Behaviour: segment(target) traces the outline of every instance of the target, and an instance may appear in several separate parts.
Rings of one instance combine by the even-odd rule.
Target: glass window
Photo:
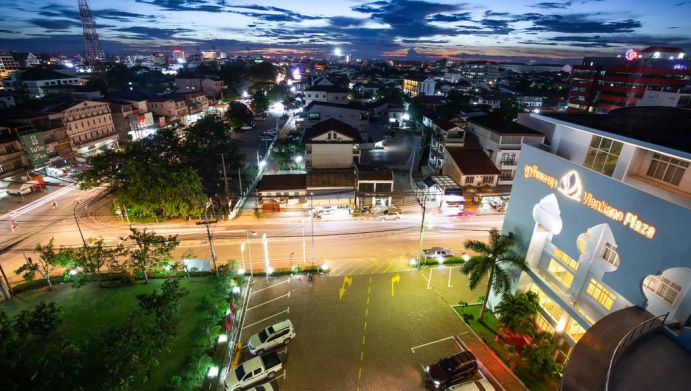
[[[616,251],[617,246],[609,242],[605,242],[602,250],[601,257],[606,261],[616,267],[620,266],[619,265],[619,257]]]
[[[616,298],[614,294],[602,284],[591,278],[588,286],[586,292],[590,296],[606,309],[610,310]]]
[[[584,335],[586,331],[581,325],[572,318],[571,318],[567,324],[565,329],[565,333],[570,336],[573,340],[577,342]]]
[[[514,170],[508,169],[504,170],[500,170],[501,172],[499,177],[499,181],[500,180],[504,181],[513,180],[514,176]]]
[[[516,165],[516,153],[511,152],[513,153],[506,153],[502,154],[502,157],[500,163],[503,165]]]
[[[573,280],[573,274],[571,273],[559,263],[553,259],[550,259],[548,266],[548,272],[556,279],[563,284],[566,288],[570,288],[572,284]]]
[[[559,248],[555,247],[553,251],[554,256],[559,260],[575,271],[578,269],[578,261],[577,261],[571,257]]]
[[[654,153],[646,175],[652,178],[677,186],[680,182],[685,172],[689,165],[689,162],[656,153]]]
[[[682,287],[663,276],[649,276],[644,279],[643,286],[670,304],[673,304],[680,293]]]
[[[494,182],[494,177],[492,176],[483,176],[482,179],[482,183],[485,184],[489,184]]]
[[[465,179],[465,184],[473,184],[475,180],[475,177],[473,176],[467,176]]]
[[[540,306],[552,317],[555,322],[560,319],[564,311],[561,307],[544,293],[538,286],[533,283],[531,283],[529,290],[536,293],[538,295],[539,301]]]
[[[542,331],[553,333],[555,332],[555,329],[539,312],[536,318],[536,323],[539,329]]]
[[[611,177],[614,170],[623,146],[621,142],[599,136],[593,135],[583,165],[596,171]]]

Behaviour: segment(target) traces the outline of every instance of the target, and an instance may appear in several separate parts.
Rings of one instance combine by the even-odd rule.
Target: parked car
[[[283,369],[281,360],[276,352],[272,352],[265,355],[252,358],[244,362],[233,370],[229,371],[224,383],[226,391],[235,391],[244,390],[248,388],[252,385],[263,381],[267,379],[272,379]]]
[[[469,351],[465,351],[442,359],[426,367],[425,371],[428,382],[434,389],[446,389],[453,385],[472,378],[478,371],[478,365],[475,355]]]
[[[396,221],[400,220],[401,216],[401,213],[396,211],[386,210],[379,216],[379,221]]]
[[[425,257],[429,258],[444,257],[449,257],[453,256],[453,254],[450,250],[439,247],[432,247],[432,248],[424,250],[423,252],[425,256]]]
[[[495,391],[494,386],[484,377],[478,380],[472,380],[459,384],[449,387],[446,391]]]
[[[262,330],[249,338],[248,347],[249,351],[254,355],[261,355],[265,352],[273,348],[289,343],[296,335],[292,322],[289,320],[284,320]]]
[[[246,391],[274,391],[274,389],[271,385],[270,382],[265,383],[260,385],[258,385]]]

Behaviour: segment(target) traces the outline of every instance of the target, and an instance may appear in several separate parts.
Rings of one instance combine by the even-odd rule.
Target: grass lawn
[[[0,310],[12,316],[23,310],[30,310],[42,299],[48,302],[55,302],[61,309],[62,326],[60,327],[59,334],[75,340],[86,338],[99,333],[107,328],[124,320],[131,311],[138,307],[136,295],[149,292],[161,286],[164,279],[151,280],[149,284],[138,283],[130,286],[100,288],[95,284],[90,284],[78,289],[72,288],[70,283],[57,286],[51,291],[42,289],[24,292],[10,301],[1,303]],[[158,359],[159,365],[152,370],[152,378],[147,388],[158,390],[163,389],[170,377],[183,371],[185,363],[193,350],[194,341],[205,327],[204,310],[199,306],[202,298],[213,291],[215,284],[214,277],[195,277],[181,279],[182,285],[191,292],[181,300],[180,313],[176,316],[178,323],[178,334],[169,346],[169,350],[163,351]]]
[[[498,320],[489,310],[485,312],[484,319],[484,325],[479,322],[480,305],[469,305],[464,308],[460,306],[453,306],[454,310],[460,315],[464,313],[473,315],[473,319],[468,323],[472,330],[479,336],[484,339],[486,344],[510,367],[509,358],[509,353],[502,342],[497,340],[497,332],[499,328]],[[558,389],[544,382],[530,385],[531,391],[553,391]],[[519,371],[515,371],[516,374],[524,383],[528,384]]]

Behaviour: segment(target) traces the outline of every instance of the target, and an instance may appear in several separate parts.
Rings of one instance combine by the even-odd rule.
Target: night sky
[[[103,47],[110,53],[119,54],[130,52],[144,53],[181,47],[190,50],[216,48],[239,54],[328,54],[337,46],[355,58],[440,56],[470,59],[525,60],[531,58],[554,60],[579,60],[586,54],[620,53],[627,47],[641,48],[655,44],[691,48],[691,1],[673,0],[584,0],[545,2],[520,0],[456,1],[435,0],[425,1],[392,0],[374,1],[334,0],[226,1],[218,0],[90,0]],[[76,53],[83,50],[81,27],[76,0],[0,0],[4,8],[0,16],[0,50]]]

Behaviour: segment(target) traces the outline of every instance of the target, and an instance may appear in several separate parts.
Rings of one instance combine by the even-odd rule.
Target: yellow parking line
[[[362,367],[360,367],[358,373],[358,380],[360,380],[362,376]]]
[[[384,273],[388,272],[391,268],[397,264],[397,262],[394,258],[394,260],[392,260],[388,266],[382,273]]]

